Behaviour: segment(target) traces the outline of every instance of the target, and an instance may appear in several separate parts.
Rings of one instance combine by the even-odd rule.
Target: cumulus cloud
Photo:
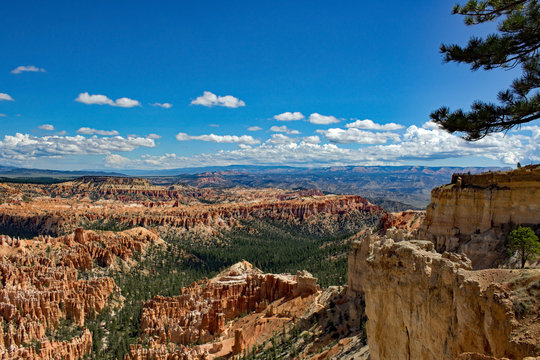
[[[261,127],[257,126],[251,126],[246,129],[249,131],[257,131],[264,130]]]
[[[247,145],[255,145],[260,143],[260,141],[248,135],[237,136],[235,135],[218,135],[212,134],[195,136],[189,135],[185,133],[179,132],[176,136],[177,141],[184,141],[197,140],[210,142],[221,143],[235,143]]]
[[[106,96],[97,94],[98,95],[91,95],[87,92],[79,94],[75,101],[85,104],[90,105],[108,105],[117,107],[130,108],[134,107],[141,106],[140,102],[129,98],[125,97],[120,98],[114,101]]]
[[[114,106],[122,107],[125,108],[129,108],[134,107],[141,106],[140,102],[136,100],[131,99],[126,97],[122,97],[122,98],[117,99]]]
[[[285,112],[274,116],[274,119],[278,121],[294,121],[301,120],[305,118],[303,114],[299,112]]]
[[[271,144],[285,144],[294,143],[298,142],[298,139],[291,138],[283,134],[273,134],[270,139],[266,141],[266,143]]]
[[[355,128],[350,128],[346,130],[338,128],[331,128],[327,130],[318,130],[315,132],[322,133],[329,142],[341,144],[353,143],[364,144],[379,144],[388,142],[388,140],[399,141],[400,139],[398,134],[389,132],[377,133],[359,130]]]
[[[231,95],[222,96],[218,96],[208,91],[204,91],[203,94],[191,102],[192,105],[199,105],[207,107],[220,106],[230,108],[236,108],[245,106],[245,102]]]
[[[314,144],[320,143],[321,141],[319,137],[319,136],[314,135],[316,136],[311,136],[303,137],[302,140],[303,141],[307,143]]]
[[[147,134],[147,138],[157,140],[157,139],[161,139],[163,137],[157,134],[152,133],[148,135]]]
[[[270,131],[275,132],[282,132],[291,135],[295,135],[300,134],[300,132],[296,130],[294,130],[287,128],[288,127],[284,125],[282,126],[272,126],[270,129]]]
[[[5,93],[0,93],[0,101],[14,101],[14,100],[9,94]]]
[[[78,135],[79,134],[88,135],[101,135],[108,136],[119,135],[119,132],[115,130],[109,130],[111,131],[104,130],[100,130],[87,127],[82,127],[77,130]]]
[[[393,123],[382,124],[378,124],[368,119],[363,120],[357,120],[351,123],[345,125],[346,128],[352,128],[370,130],[383,130],[390,131],[399,130],[404,128],[404,126],[399,124]]]
[[[99,136],[86,137],[81,135],[71,136],[61,136],[57,135],[45,136],[40,137],[27,134],[16,133],[15,135],[5,135],[2,141],[0,139],[0,158],[8,161],[12,163],[19,163],[46,157],[56,158],[73,155],[85,155],[108,154],[114,152],[128,152],[140,147],[155,147],[155,143],[153,139],[141,137],[137,137],[125,138],[120,136],[110,137],[97,137]]]
[[[53,125],[49,124],[45,124],[38,126],[39,129],[47,131],[54,131],[55,129]]]
[[[524,127],[519,131],[511,131],[505,135],[500,133],[490,135],[476,142],[468,142],[441,129],[435,124],[429,122],[421,126],[411,126],[406,129],[402,139],[394,143],[365,146],[356,149],[342,148],[335,144],[319,144],[316,136],[294,139],[280,133],[273,134],[272,138],[258,146],[243,146],[233,150],[194,155],[189,157],[170,154],[159,156],[145,155],[124,163],[122,167],[143,168],[166,168],[219,165],[251,165],[255,164],[266,165],[284,164],[289,165],[317,165],[321,166],[338,165],[389,165],[408,164],[411,160],[430,161],[440,159],[452,159],[472,156],[495,160],[513,165],[519,161],[523,162],[540,158],[540,126],[533,125]],[[106,165],[114,168],[114,165],[106,160]]]
[[[108,154],[106,157],[106,163],[108,167],[121,168],[129,165],[131,160],[130,159],[120,155],[116,154]]]
[[[12,74],[20,74],[24,72],[46,72],[44,68],[39,68],[33,65],[28,65],[30,66],[19,66],[11,71]]]
[[[157,103],[150,104],[155,107],[159,107],[167,109],[172,108],[173,105],[169,103],[165,102],[166,103],[161,103],[155,102]]]
[[[315,124],[323,125],[335,123],[338,123],[339,121],[336,117],[332,116],[328,116],[322,115],[318,113],[312,113],[309,117],[309,122]]]

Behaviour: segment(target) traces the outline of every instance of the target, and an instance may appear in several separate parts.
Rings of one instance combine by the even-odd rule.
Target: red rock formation
[[[0,321],[6,324],[5,328],[0,325],[0,359],[16,359],[20,358],[37,359],[77,359],[88,352],[92,343],[91,334],[86,330],[81,337],[62,342],[46,340],[47,329],[55,329],[62,319],[68,319],[80,326],[84,326],[86,318],[102,311],[107,304],[111,295],[118,290],[114,280],[109,277],[95,277],[87,280],[79,278],[79,272],[92,269],[94,260],[110,266],[116,258],[127,259],[136,251],[142,251],[146,245],[163,241],[146,229],[138,228],[114,234],[109,232],[100,234],[90,231],[85,232],[79,229],[73,234],[55,238],[40,236],[31,240],[22,240],[0,234],[0,254],[4,255],[0,263]],[[30,347],[31,343],[37,344]]]
[[[52,360],[60,359],[69,360],[76,360],[81,358],[90,352],[92,344],[92,336],[89,330],[85,330],[83,334],[68,341],[52,341],[44,339],[36,343],[36,346],[26,347],[19,347],[13,346],[8,348],[0,347],[0,359],[3,360],[29,359]]]
[[[183,346],[183,345],[207,343],[221,336],[228,338],[213,347],[201,346],[205,351],[196,356],[204,356],[216,353],[238,354],[246,348],[271,336],[270,332],[264,330],[265,324],[259,322],[262,317],[274,318],[280,326],[291,321],[294,317],[293,313],[305,311],[308,304],[312,304],[314,294],[320,292],[315,280],[308,272],[301,272],[295,276],[286,274],[279,275],[264,274],[247,262],[242,262],[233,266],[213,279],[200,281],[182,289],[182,295],[174,297],[164,297],[158,296],[144,305],[141,315],[141,328],[144,338],[152,339],[150,349],[142,349],[140,345],[133,347],[130,354],[126,359],[173,359],[168,355],[177,354],[177,350],[165,353],[162,346],[171,343]],[[248,339],[242,330],[231,325],[241,316],[254,312],[257,317],[248,326],[259,326],[258,335]],[[269,304],[279,310],[267,312]],[[249,327],[245,324],[242,328]]]
[[[412,233],[416,232],[420,227],[425,215],[425,211],[406,210],[408,211],[397,212],[393,213],[387,213],[382,217],[380,222],[380,226],[384,232],[391,228],[395,228],[401,230],[406,230]]]
[[[182,206],[176,201],[171,203],[160,204],[150,207],[134,202],[128,205],[116,202],[85,203],[71,199],[59,199],[55,202],[48,199],[37,199],[29,203],[12,203],[0,204],[0,228],[9,229],[23,228],[30,232],[44,234],[54,234],[78,227],[81,224],[103,223],[112,222],[122,226],[167,226],[189,231],[203,229],[209,232],[230,228],[238,225],[240,220],[259,218],[266,218],[293,223],[312,223],[307,219],[327,220],[327,226],[335,226],[341,220],[354,216],[376,219],[384,214],[384,210],[359,196],[351,195],[338,195],[318,196],[282,201],[274,199],[280,194],[273,194],[273,199],[266,199],[263,192],[259,190],[262,199],[222,204]],[[249,192],[249,198],[258,192]]]

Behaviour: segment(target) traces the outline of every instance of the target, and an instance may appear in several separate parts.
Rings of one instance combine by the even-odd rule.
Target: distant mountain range
[[[0,166],[0,179],[12,181],[22,181],[45,182],[55,182],[61,180],[69,180],[83,176],[127,176],[127,175],[115,172],[97,171],[89,171],[81,170],[75,171],[53,170],[25,168],[21,168],[6,166]]]
[[[0,177],[7,181],[55,182],[68,180],[83,176],[130,176],[145,177],[153,183],[164,185],[178,183],[200,187],[232,187],[236,186],[257,187],[271,187],[295,189],[309,189],[314,188],[328,193],[361,195],[389,210],[399,211],[409,208],[422,209],[429,203],[431,189],[449,182],[453,173],[477,173],[502,170],[504,168],[466,167],[386,166],[346,166],[319,168],[301,168],[281,166],[237,166],[186,168],[150,171],[136,170],[122,170],[118,172],[96,171],[69,171],[30,169],[0,166]]]

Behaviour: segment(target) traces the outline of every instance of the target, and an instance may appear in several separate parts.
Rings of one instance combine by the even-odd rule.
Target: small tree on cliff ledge
[[[474,25],[494,21],[499,18],[503,19],[498,25],[498,32],[483,39],[476,37],[471,38],[465,48],[455,45],[442,45],[440,50],[446,62],[451,61],[470,64],[472,70],[502,68],[513,68],[520,65],[523,71],[522,77],[514,80],[510,89],[499,92],[498,97],[500,105],[478,101],[473,102],[470,112],[465,112],[461,109],[451,112],[449,108],[442,107],[431,114],[430,118],[451,133],[457,132],[464,133],[464,139],[471,141],[481,139],[490,133],[505,131],[524,123],[540,118],[540,53],[540,3],[536,0],[469,0],[464,6],[456,5],[453,10],[453,14],[465,15],[465,25]]]
[[[508,248],[512,255],[517,252],[518,256],[521,261],[521,268],[524,268],[526,261],[531,260],[540,254],[540,243],[539,239],[531,228],[518,226],[518,228],[514,230],[510,233],[509,238]]]

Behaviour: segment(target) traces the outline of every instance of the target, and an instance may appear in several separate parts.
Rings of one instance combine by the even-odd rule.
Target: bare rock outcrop
[[[465,352],[477,353],[478,357],[461,357],[465,359],[483,359],[483,355],[501,358],[521,359],[527,356],[539,356],[540,327],[536,319],[540,311],[540,270],[519,270],[495,269],[471,271],[471,261],[463,255],[452,253],[440,254],[434,251],[433,243],[426,241],[407,241],[395,242],[391,239],[367,236],[363,241],[353,243],[349,259],[349,295],[353,297],[365,296],[368,343],[372,360],[385,359],[442,359],[453,360]]]
[[[183,351],[191,357],[179,357],[183,359],[200,359],[238,354],[256,344],[260,344],[302,315],[313,305],[320,291],[316,279],[306,272],[300,272],[296,275],[284,274],[265,274],[244,261],[230,267],[214,278],[202,280],[182,289],[182,295],[173,297],[158,296],[144,304],[140,321],[143,340],[150,341],[147,350],[140,345],[132,347],[127,359],[174,359]],[[195,347],[186,352],[186,345],[201,344]],[[175,344],[172,348],[165,345]]]
[[[432,241],[439,252],[449,251],[465,253],[472,261],[475,269],[487,268],[499,264],[504,256],[504,242],[508,233],[518,224],[531,227],[540,232],[540,165],[532,165],[510,171],[502,172],[491,172],[477,175],[455,174],[452,179],[452,183],[433,189],[431,195],[431,202],[427,209],[426,216],[418,237]]]

